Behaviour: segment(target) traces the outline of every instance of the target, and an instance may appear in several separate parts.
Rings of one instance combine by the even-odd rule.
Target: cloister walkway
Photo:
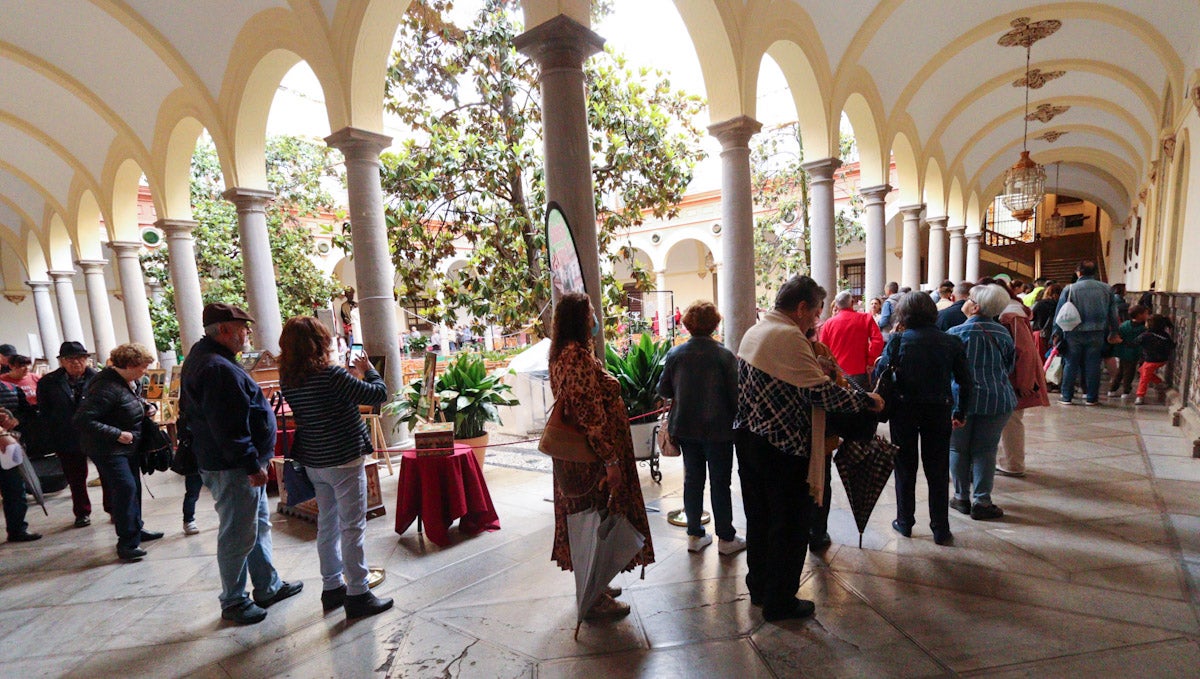
[[[668,459],[661,489],[642,474],[649,505],[665,510],[650,516],[659,562],[646,570],[646,581],[623,577],[633,615],[613,625],[587,625],[573,642],[573,584],[547,560],[553,526],[547,473],[489,466],[487,474],[504,530],[460,540],[446,550],[422,544],[413,531],[399,538],[392,531],[393,514],[368,522],[369,561],[388,570],[379,592],[396,598],[396,611],[347,626],[338,612],[322,618],[317,592],[320,586],[313,525],[276,516],[274,552],[283,577],[306,581],[304,594],[273,608],[264,624],[239,629],[220,623],[216,602],[215,515],[206,492],[197,517],[204,532],[189,538],[179,533],[182,480],[172,474],[147,479],[157,499],[145,499],[146,526],[169,532],[140,564],[116,564],[110,527],[100,520],[89,529],[71,529],[69,497],[50,498],[50,519],[30,511],[32,528],[47,535],[37,544],[0,546],[0,676],[191,676],[618,677],[1140,676],[1196,676],[1200,660],[1200,464],[1163,407],[1065,407],[1057,405],[1028,414],[1030,472],[1026,479],[997,478],[996,501],[1009,512],[1001,522],[975,522],[952,511],[953,547],[937,547],[928,532],[923,508],[912,540],[891,531],[893,489],[887,487],[860,549],[840,486],[834,488],[833,547],[808,563],[801,594],[817,600],[817,615],[812,620],[767,625],[750,605],[743,581],[746,557],[687,553],[684,531],[667,524],[664,511],[681,506],[682,466]],[[383,477],[385,497],[395,503],[395,477]]]

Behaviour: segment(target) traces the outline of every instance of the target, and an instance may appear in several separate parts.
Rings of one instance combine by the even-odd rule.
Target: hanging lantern
[[[1046,175],[1043,167],[1032,161],[1028,151],[1022,151],[1018,162],[1007,170],[1004,181],[1004,194],[1001,201],[1019,222],[1024,223],[1031,218],[1044,195],[1044,188]]]
[[[1055,207],[1053,213],[1044,220],[1046,235],[1053,237],[1061,236],[1065,227],[1065,219],[1060,213],[1058,207],[1058,195],[1060,163],[1056,163],[1056,179],[1054,187],[1055,203]]]

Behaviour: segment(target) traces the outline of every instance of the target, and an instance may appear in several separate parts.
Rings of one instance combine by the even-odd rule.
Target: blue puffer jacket
[[[205,471],[243,469],[250,475],[266,467],[275,450],[276,420],[273,411],[259,386],[235,360],[235,354],[207,336],[195,344],[187,355],[182,371],[181,406],[193,438],[193,445],[199,468]]]

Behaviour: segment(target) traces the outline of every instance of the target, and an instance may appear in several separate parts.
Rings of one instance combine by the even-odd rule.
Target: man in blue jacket
[[[1054,334],[1062,337],[1066,343],[1060,404],[1071,405],[1077,378],[1082,372],[1085,388],[1086,406],[1099,406],[1102,353],[1105,341],[1116,343],[1119,324],[1116,300],[1109,286],[1096,278],[1097,266],[1095,260],[1084,260],[1076,267],[1077,281],[1068,286],[1060,295],[1056,309]],[[1078,311],[1079,323],[1068,328],[1059,326],[1060,312],[1069,300]]]
[[[213,494],[219,521],[217,561],[222,582],[222,618],[242,624],[260,623],[267,615],[266,608],[301,591],[303,583],[281,581],[272,563],[272,546],[266,488],[268,463],[274,452],[276,425],[274,414],[260,387],[237,361],[236,355],[247,343],[253,318],[239,307],[216,303],[205,306],[202,317],[205,335],[188,353],[182,369],[181,404],[203,481]],[[246,594],[247,578],[254,586],[253,599]]]

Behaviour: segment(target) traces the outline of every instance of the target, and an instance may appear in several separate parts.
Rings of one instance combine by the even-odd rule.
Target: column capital
[[[886,200],[886,195],[893,190],[893,187],[887,184],[868,187],[859,187],[859,193],[864,199],[865,204],[869,205],[873,203],[884,203]]]
[[[982,237],[982,233],[977,231],[978,232],[967,233],[965,238],[969,241],[974,243],[978,243]]]
[[[962,238],[966,229],[966,225],[958,225],[956,226],[947,226],[947,230],[951,238]]]
[[[173,219],[163,218],[155,221],[155,226],[161,229],[166,233],[168,237],[182,237],[191,238],[193,230],[198,226],[198,222],[194,220]]]
[[[239,212],[265,212],[267,206],[275,199],[275,191],[236,187],[225,190],[222,195],[225,199],[235,204]]]
[[[919,219],[920,215],[925,209],[925,204],[913,204],[899,207],[900,212],[903,213],[905,219]]]
[[[946,230],[949,217],[947,216],[942,216],[938,217],[927,218],[926,220],[931,230]]]
[[[142,244],[136,241],[110,241],[105,245],[119,257],[137,256]]]
[[[552,19],[536,26],[515,37],[513,43],[517,50],[535,60],[541,69],[564,68],[581,68],[585,59],[603,49],[605,41],[602,37],[590,29],[564,14],[560,14]]]
[[[748,148],[749,139],[762,129],[762,123],[748,116],[743,115],[710,125],[707,131],[721,143],[723,150],[742,148]]]
[[[801,164],[801,168],[810,175],[814,182],[828,181],[832,180],[833,174],[842,164],[841,160],[837,158],[825,158]]]
[[[76,260],[76,264],[82,269],[85,274],[96,272],[102,272],[103,268],[108,262],[102,259],[100,260]]]
[[[49,281],[25,281],[25,284],[35,291],[42,290],[48,291],[52,283]]]
[[[358,159],[369,159],[377,161],[380,153],[392,143],[392,137],[382,134],[354,127],[345,127],[324,138],[326,144],[342,152],[347,160]]]
[[[71,281],[71,280],[77,272],[73,269],[68,270],[50,270],[46,272],[55,282],[64,281]]]

